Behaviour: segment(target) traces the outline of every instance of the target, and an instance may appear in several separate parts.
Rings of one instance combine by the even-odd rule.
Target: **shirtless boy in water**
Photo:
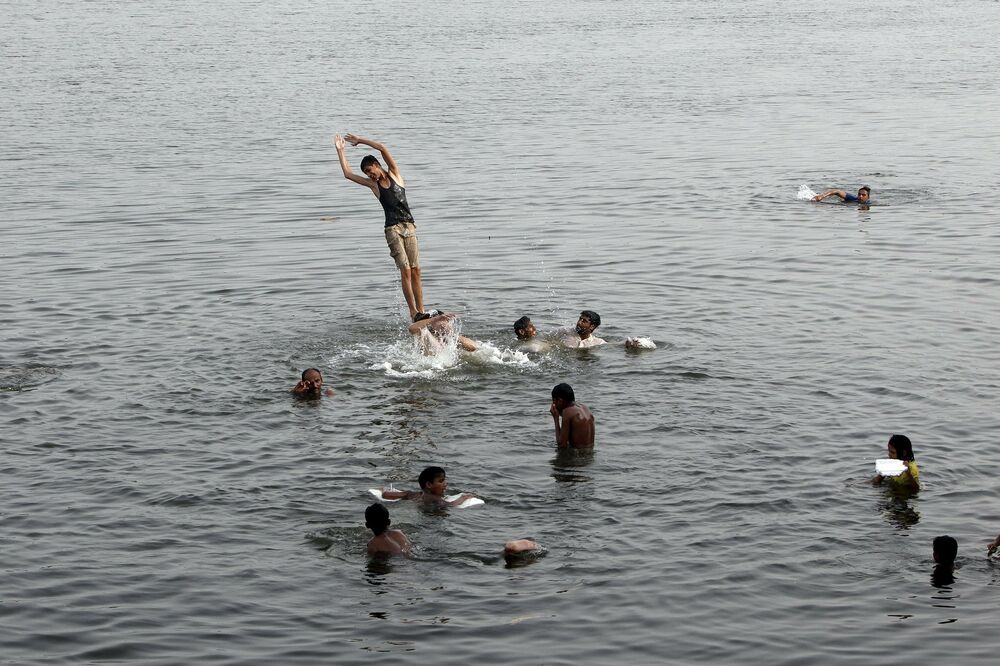
[[[444,497],[447,487],[446,471],[442,468],[437,466],[431,466],[424,469],[418,477],[418,483],[421,489],[420,491],[383,490],[382,497],[386,500],[396,500],[401,499],[416,500],[426,503],[440,505],[457,506],[468,500],[476,497],[470,494],[463,494],[459,497],[451,501],[446,501]]]
[[[576,403],[573,389],[568,384],[562,383],[553,388],[550,412],[554,421],[556,446],[561,449],[565,448],[588,449],[593,447],[595,436],[594,417],[586,406]]]
[[[370,556],[410,556],[412,552],[412,545],[403,532],[397,529],[389,530],[388,528],[391,523],[388,511],[385,506],[378,502],[369,506],[365,512],[366,526],[372,530],[375,535],[369,542],[367,546],[367,551]]]
[[[418,337],[421,346],[421,350],[425,355],[432,356],[443,348],[448,338],[455,335],[454,320],[458,318],[458,314],[452,313],[445,314],[433,309],[430,313],[418,313],[415,317],[415,322],[408,327],[409,332],[413,335]],[[478,348],[475,342],[466,336],[457,335],[457,344],[466,351],[473,352]]]

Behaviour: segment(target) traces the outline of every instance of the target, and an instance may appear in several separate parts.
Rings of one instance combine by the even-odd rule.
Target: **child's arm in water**
[[[475,352],[478,348],[474,341],[469,338],[465,336],[459,335],[457,339],[459,345],[464,349],[469,352]]]
[[[411,499],[419,498],[422,494],[422,492],[393,490],[386,490],[382,489],[382,498],[386,500]]]

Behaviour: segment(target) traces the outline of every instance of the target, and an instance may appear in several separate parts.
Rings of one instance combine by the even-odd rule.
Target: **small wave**
[[[808,185],[802,184],[799,188],[796,198],[799,200],[810,200],[818,194],[812,190]]]

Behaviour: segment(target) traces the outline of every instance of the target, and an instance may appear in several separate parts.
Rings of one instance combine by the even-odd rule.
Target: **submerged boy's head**
[[[379,535],[387,529],[391,522],[388,511],[385,506],[379,503],[374,503],[367,508],[365,512],[366,526],[372,530],[375,535]]]
[[[369,177],[373,179],[380,179],[384,173],[380,163],[374,155],[366,155],[361,162],[361,170]]]
[[[869,200],[870,194],[870,186],[865,185],[858,189],[857,197],[860,202],[865,202]]]
[[[910,439],[904,435],[893,434],[890,438],[887,447],[888,453],[890,458],[895,458],[904,461],[914,461],[914,456]]]
[[[561,383],[552,388],[552,402],[560,412],[568,406],[575,402],[575,393],[571,386],[565,383]]]
[[[436,466],[429,466],[422,471],[418,478],[418,483],[422,491],[437,495],[443,495],[446,488],[447,488],[446,473],[443,468]]]
[[[530,339],[536,335],[536,331],[535,327],[528,316],[523,316],[514,322],[513,328],[518,339]]]
[[[953,565],[956,558],[958,545],[957,540],[952,537],[947,535],[935,537],[933,544],[933,558],[936,563],[946,565]]]

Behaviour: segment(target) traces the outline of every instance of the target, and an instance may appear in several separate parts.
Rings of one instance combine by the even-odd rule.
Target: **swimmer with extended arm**
[[[420,491],[382,490],[382,499],[389,500],[405,499],[421,501],[427,503],[452,506],[458,506],[469,499],[479,499],[473,495],[466,493],[453,500],[449,501],[443,499],[448,485],[445,471],[442,467],[432,466],[424,469],[418,477],[418,483],[421,489]]]
[[[856,196],[850,194],[843,190],[835,189],[824,192],[813,197],[813,201],[821,201],[832,196],[836,196],[845,202],[856,202],[864,204],[869,202],[870,194],[870,188],[866,185],[860,188]]]

